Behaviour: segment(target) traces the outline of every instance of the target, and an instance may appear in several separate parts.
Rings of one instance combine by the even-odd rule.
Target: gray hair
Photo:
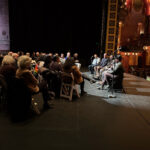
[[[15,64],[15,60],[12,56],[8,55],[4,56],[4,57],[2,61],[2,66],[6,65],[10,65]]]
[[[18,58],[18,62],[17,63],[19,68],[21,69],[25,69],[29,67],[30,66],[32,59],[28,56],[25,55],[21,56]]]

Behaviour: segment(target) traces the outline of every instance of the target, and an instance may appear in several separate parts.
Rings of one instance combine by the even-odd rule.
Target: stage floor
[[[98,90],[96,84],[90,84],[87,80],[85,83],[85,90],[87,94],[79,99],[75,98],[70,103],[68,100],[62,99],[54,100],[54,108],[46,111],[41,114],[41,115],[30,120],[22,123],[11,123],[7,117],[6,118],[4,114],[0,114],[0,150],[9,150],[13,149],[18,150],[32,150],[34,149],[39,150],[43,149],[44,150],[81,150],[85,149],[90,150],[149,150],[150,148],[150,82],[138,77],[132,75],[126,74],[123,82],[125,93],[115,93],[117,98],[108,98],[108,94],[107,90]],[[38,97],[40,102],[40,96],[36,96]]]

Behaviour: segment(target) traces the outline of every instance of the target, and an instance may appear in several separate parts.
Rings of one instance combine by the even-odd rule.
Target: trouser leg
[[[81,94],[83,91],[84,93],[84,79],[82,83],[80,83]]]

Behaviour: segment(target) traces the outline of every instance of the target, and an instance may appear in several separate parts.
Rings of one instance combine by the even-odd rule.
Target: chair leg
[[[70,96],[69,97],[69,101],[72,101],[73,89],[73,87],[71,87]]]
[[[80,98],[80,94],[79,94],[77,85],[75,85],[75,90],[78,98]]]

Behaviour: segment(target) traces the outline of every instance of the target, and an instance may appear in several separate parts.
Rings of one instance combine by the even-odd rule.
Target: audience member
[[[64,53],[62,53],[61,52],[60,61],[62,65],[66,62],[65,61]]]
[[[100,58],[96,55],[98,54],[94,54],[94,59],[92,60],[92,64],[88,66],[89,70],[90,70],[91,74],[94,74],[94,67],[98,66],[100,62]]]

